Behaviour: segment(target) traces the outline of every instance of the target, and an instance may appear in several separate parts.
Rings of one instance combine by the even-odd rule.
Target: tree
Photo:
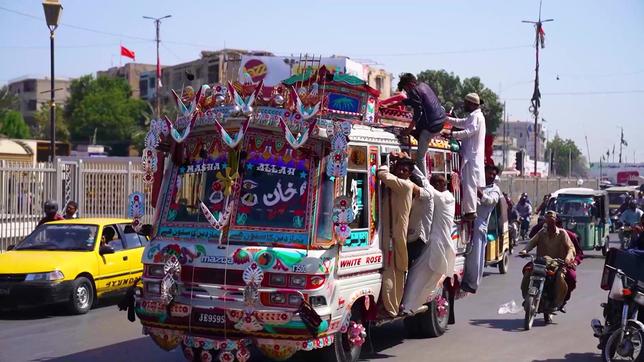
[[[132,92],[128,83],[123,78],[116,78],[100,77],[95,80],[91,74],[72,81],[70,88],[70,97],[65,109],[64,115],[69,122],[72,140],[78,142],[89,142],[96,132],[97,143],[112,147],[113,153],[125,155],[129,146],[140,137],[145,120],[145,114],[149,108],[144,101],[132,98]]]
[[[549,141],[546,146],[545,159],[549,160],[550,155],[552,154],[553,165],[551,166],[555,173],[560,176],[572,176],[577,177],[582,176],[586,176],[587,172],[586,161],[577,145],[570,139],[563,139],[556,135],[553,140]],[[572,160],[572,168],[570,163]]]
[[[46,140],[50,138],[50,107],[49,102],[42,102],[39,110],[34,115],[34,123],[31,128],[32,137],[39,139]],[[63,107],[56,107],[55,123],[56,133],[56,140],[67,142],[70,140],[70,134],[67,120],[65,118]]]
[[[10,110],[19,110],[19,100],[17,96],[9,90],[8,86],[6,85],[0,88],[0,114],[6,112]]]
[[[447,111],[453,109],[454,113],[459,116],[463,116],[467,113],[464,108],[464,96],[469,93],[474,92],[478,93],[484,105],[481,107],[486,119],[486,127],[487,133],[493,133],[502,121],[502,114],[503,108],[498,99],[496,94],[482,83],[479,77],[466,78],[461,82],[459,77],[444,70],[425,70],[417,75],[418,79],[426,83],[432,88]]]
[[[30,137],[29,127],[27,125],[20,112],[13,110],[3,110],[2,114],[0,114],[0,134],[10,138],[15,138],[22,139]]]

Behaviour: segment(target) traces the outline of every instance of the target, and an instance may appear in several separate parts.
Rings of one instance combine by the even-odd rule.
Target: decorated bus
[[[146,138],[143,159],[145,180],[156,209],[153,236],[143,255],[144,275],[134,294],[134,308],[145,332],[163,349],[181,348],[189,361],[246,361],[255,350],[274,360],[284,360],[296,353],[321,353],[326,360],[357,361],[369,327],[396,320],[377,315],[387,239],[382,233],[382,186],[376,177],[376,168],[389,162],[389,152],[402,150],[398,132],[407,127],[412,115],[394,100],[378,102],[379,92],[352,75],[328,71],[324,66],[294,75],[268,91],[259,82],[202,85],[197,91],[187,87],[174,94],[180,112],[176,119],[154,120]],[[427,337],[441,335],[454,319],[453,305],[464,262],[459,253],[454,271],[414,315],[404,317],[406,326]],[[429,173],[444,174],[457,199],[457,215],[453,238],[462,254],[467,237],[460,225],[457,143],[434,138],[425,157]],[[131,197],[135,228],[140,226],[142,192]]]

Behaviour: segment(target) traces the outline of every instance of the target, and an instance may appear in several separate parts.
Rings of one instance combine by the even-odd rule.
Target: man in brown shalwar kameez
[[[391,174],[387,166],[381,166],[376,174],[386,188],[383,194],[382,213],[383,226],[382,249],[384,253],[384,262],[383,281],[380,300],[386,314],[393,317],[399,314],[400,305],[403,295],[405,275],[408,269],[407,235],[409,218],[414,192],[418,193],[420,189],[409,179],[414,167],[414,163],[411,159],[392,153],[392,157],[395,161]]]

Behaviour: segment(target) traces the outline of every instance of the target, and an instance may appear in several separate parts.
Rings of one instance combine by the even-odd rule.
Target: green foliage
[[[554,164],[554,171],[557,176],[585,176],[587,173],[586,161],[577,145],[570,139],[563,139],[556,135],[553,140],[549,141],[546,146],[545,159],[548,160],[552,152]],[[570,170],[570,160],[572,160],[572,167]],[[573,174],[569,174],[571,170]]]
[[[34,115],[34,123],[31,128],[31,132],[34,138],[44,140],[48,140],[50,137],[50,107],[49,102],[42,102],[39,110]],[[67,121],[65,118],[63,107],[56,107],[55,123],[56,135],[56,140],[61,141],[68,142],[70,138],[70,134]]]
[[[23,118],[20,112],[12,110],[4,110],[0,116],[0,134],[1,134],[10,138],[15,138],[20,139],[29,138],[30,136],[29,128]]]
[[[91,75],[87,75],[73,81],[70,86],[70,98],[65,109],[65,115],[69,122],[72,140],[79,142],[90,142],[96,130],[96,143],[111,146],[115,150],[114,154],[125,154],[127,147],[137,140],[141,139],[141,134],[149,107],[144,101],[132,98],[132,92],[130,86],[124,79],[103,77],[95,79]]]
[[[484,104],[481,108],[485,116],[487,133],[493,133],[501,123],[502,117],[503,107],[495,93],[484,85],[478,77],[467,78],[462,80],[457,76],[444,70],[425,70],[417,75],[418,79],[428,84],[434,91],[447,111],[453,108],[455,114],[461,117],[465,116],[467,113],[464,108],[464,98],[466,94],[473,92],[478,93]]]

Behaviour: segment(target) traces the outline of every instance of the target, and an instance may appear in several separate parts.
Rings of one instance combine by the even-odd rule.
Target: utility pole
[[[539,48],[545,48],[545,33],[543,29],[543,23],[553,21],[554,19],[541,20],[541,11],[542,1],[540,0],[539,13],[539,17],[537,21],[532,21],[524,20],[523,23],[527,23],[534,24],[535,28],[535,51],[536,59],[534,88],[531,103],[530,112],[533,113],[534,119],[534,130],[535,134],[534,143],[534,174],[536,177],[537,171],[537,162],[538,158],[537,145],[538,140],[537,136],[540,101],[541,96],[539,88]]]
[[[159,54],[160,36],[160,24],[162,19],[170,18],[172,15],[166,15],[166,16],[158,18],[151,17],[147,16],[143,16],[144,19],[148,19],[153,20],[155,24],[156,34],[155,38],[156,46],[156,75],[157,81],[155,86],[156,94],[156,117],[159,118],[160,116],[160,89],[162,85],[161,81],[160,58]]]
[[[503,165],[503,170],[507,169],[506,168],[507,163],[506,162],[507,154],[506,133],[507,114],[506,113],[506,103],[504,100],[503,107],[503,146],[502,150],[503,154],[502,153]]]

